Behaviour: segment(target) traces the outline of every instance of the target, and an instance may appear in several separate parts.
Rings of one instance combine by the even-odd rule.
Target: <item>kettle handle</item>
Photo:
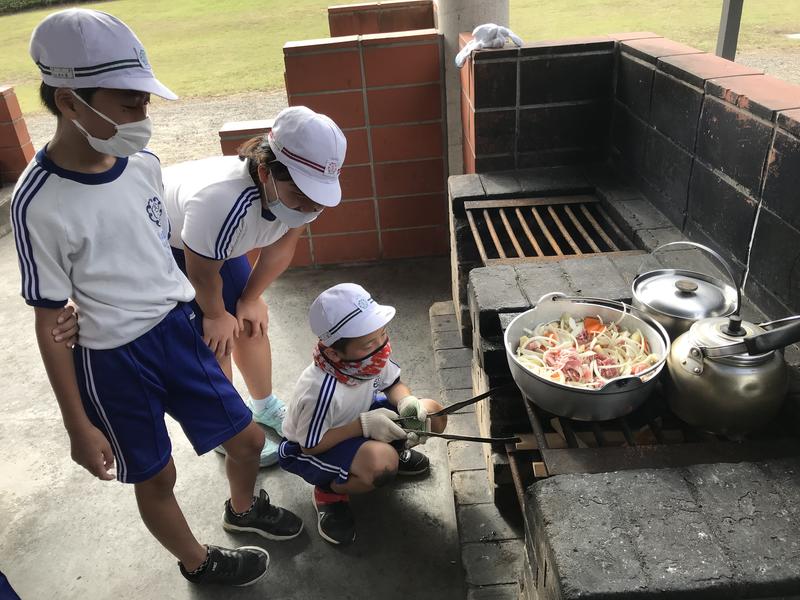
[[[794,320],[787,325],[748,338],[744,338],[741,342],[731,345],[719,347],[702,347],[697,349],[704,355],[712,358],[740,354],[746,352],[752,355],[760,354],[779,349],[791,344],[800,342],[800,320]]]
[[[723,267],[733,287],[736,291],[737,296],[736,301],[736,306],[732,314],[738,315],[741,305],[741,290],[734,277],[728,263],[714,250],[704,245],[694,242],[683,240],[669,242],[661,245],[654,249],[649,256],[651,257],[661,250],[668,247],[678,245],[694,247],[707,253],[714,257]],[[637,271],[637,274],[641,273],[641,269],[648,257],[647,255],[642,261]]]

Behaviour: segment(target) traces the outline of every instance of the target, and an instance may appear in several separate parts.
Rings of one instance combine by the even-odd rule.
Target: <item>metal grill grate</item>
[[[536,261],[557,260],[567,257],[603,255],[641,254],[606,212],[596,197],[587,195],[577,195],[551,198],[522,198],[466,202],[465,206],[467,218],[479,253],[484,265],[513,263],[523,261]]]

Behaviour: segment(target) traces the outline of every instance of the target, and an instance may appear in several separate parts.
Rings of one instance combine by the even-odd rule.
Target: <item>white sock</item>
[[[274,397],[275,395],[271,394],[265,398],[259,399],[255,399],[251,397],[251,404],[254,412],[262,412]]]

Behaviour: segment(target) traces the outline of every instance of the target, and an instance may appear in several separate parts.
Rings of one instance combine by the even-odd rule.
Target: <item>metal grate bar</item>
[[[581,210],[586,218],[592,225],[603,240],[608,244],[611,249],[615,251],[619,250],[618,246],[614,242],[606,233],[588,209],[586,205],[581,205]]]
[[[537,241],[530,230],[519,208],[515,208],[515,213],[527,237],[538,257],[544,256],[544,253],[541,248]]]
[[[472,212],[467,210],[467,216],[471,231],[476,242],[479,253],[484,264],[487,264],[489,259],[488,258],[483,244]]]
[[[566,213],[572,222],[581,234],[584,239],[594,252],[598,253],[602,251],[597,245],[577,218],[568,204],[564,209]]]
[[[557,214],[552,206],[547,207],[548,212],[558,228],[576,255],[582,255],[583,253],[577,245]]]
[[[490,216],[488,210],[484,209],[482,213],[486,222],[490,235],[494,243],[496,249],[498,253],[501,258],[506,258],[505,252],[501,244],[496,231],[494,225]]]
[[[501,219],[508,235],[517,253],[517,256],[521,258],[525,256],[525,254],[517,239],[515,234],[509,222],[506,214],[505,209],[501,208],[499,211]]]
[[[600,204],[597,205],[597,210],[609,225],[620,238],[626,242],[630,247],[634,247],[634,245],[624,233],[620,229]]]
[[[531,210],[534,217],[538,224],[557,256],[564,256],[560,248],[553,236],[541,217],[536,207],[531,207]]]

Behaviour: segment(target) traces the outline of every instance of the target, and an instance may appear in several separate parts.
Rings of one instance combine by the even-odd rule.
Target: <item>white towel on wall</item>
[[[523,40],[513,33],[509,28],[491,23],[487,23],[476,27],[473,31],[473,39],[467,43],[455,58],[455,63],[457,67],[461,68],[464,64],[472,51],[487,48],[501,48],[505,45],[509,38],[517,46],[523,45]]]

